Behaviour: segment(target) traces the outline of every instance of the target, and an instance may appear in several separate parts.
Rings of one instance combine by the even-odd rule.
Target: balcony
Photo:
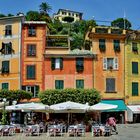
[[[58,49],[65,48],[69,48],[70,46],[70,40],[68,35],[48,35],[46,39],[46,48],[60,48]]]

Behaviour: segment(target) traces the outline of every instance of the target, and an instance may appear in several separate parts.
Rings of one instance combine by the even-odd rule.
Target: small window
[[[106,50],[105,39],[99,39],[99,48],[101,52],[104,52]]]
[[[84,80],[76,80],[76,88],[82,88],[83,90],[84,86]]]
[[[4,89],[8,90],[9,88],[9,84],[7,83],[2,83],[2,89]]]
[[[9,61],[2,61],[2,73],[4,74],[5,73],[9,73]]]
[[[28,36],[31,37],[35,37],[36,35],[36,28],[33,26],[29,26],[28,31]]]
[[[137,53],[138,51],[137,43],[136,42],[132,42],[132,51]]]
[[[51,61],[51,66],[52,70],[57,69],[63,69],[63,58],[52,58]]]
[[[132,74],[138,74],[138,62],[132,62]]]
[[[5,28],[5,36],[12,35],[12,25],[6,25]]]
[[[35,65],[28,65],[27,68],[27,79],[35,79],[35,72],[36,74],[35,69]]]
[[[39,86],[37,85],[32,86],[28,85],[26,86],[22,86],[22,90],[23,90],[33,93],[32,97],[38,97],[39,90]]]
[[[64,87],[64,81],[62,80],[55,80],[55,89],[63,89]]]
[[[117,70],[118,68],[118,58],[103,58],[103,69],[106,70]]]
[[[116,52],[120,52],[120,40],[114,40],[114,51]]]
[[[115,78],[106,78],[106,92],[112,92],[110,93],[115,92]]]
[[[30,45],[27,45],[27,56],[36,56],[36,45],[32,44],[28,44]]]
[[[13,52],[12,47],[12,43],[10,42],[8,43],[2,43],[2,47],[0,51],[1,53],[5,55],[12,54],[12,50]]]
[[[76,58],[76,71],[78,72],[82,72],[84,69],[84,58]]]
[[[132,82],[132,96],[138,96],[138,82]]]

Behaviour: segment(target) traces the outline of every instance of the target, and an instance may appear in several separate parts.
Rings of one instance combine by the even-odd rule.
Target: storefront
[[[123,100],[102,100],[101,103],[112,104],[113,105],[117,105],[118,107],[117,108],[105,111],[102,111],[101,116],[101,120],[104,124],[105,122],[109,116],[110,118],[111,116],[116,118],[117,122],[117,123],[124,124],[126,121],[126,114],[125,116],[127,108]]]
[[[128,106],[127,113],[127,121],[131,123],[133,122],[134,123],[140,123],[140,105],[128,105],[127,108]]]

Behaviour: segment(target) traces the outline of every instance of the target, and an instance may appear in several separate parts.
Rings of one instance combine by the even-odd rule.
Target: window
[[[103,69],[106,70],[118,70],[118,58],[103,58]]]
[[[39,86],[37,85],[32,86],[28,85],[26,86],[22,86],[22,90],[29,91],[27,92],[32,92],[33,93],[33,97],[38,97],[39,90]]]
[[[82,72],[84,69],[84,58],[76,58],[76,71],[78,72]]]
[[[132,51],[134,52],[138,52],[137,42],[136,44],[136,42],[132,42]]]
[[[63,58],[51,58],[51,66],[52,70],[57,69],[63,69]]]
[[[106,92],[115,92],[115,78],[106,78]]]
[[[28,31],[28,35],[29,37],[33,37],[36,36],[36,28],[33,26],[29,26]]]
[[[104,52],[106,50],[105,39],[99,39],[99,47],[100,51]]]
[[[35,65],[28,65],[27,68],[27,79],[35,79]]]
[[[132,96],[138,96],[138,82],[132,82]]]
[[[132,62],[132,74],[138,74],[138,62]]]
[[[13,52],[12,47],[12,43],[10,42],[8,43],[2,43],[2,47],[0,51],[1,53],[5,55],[12,54],[12,50]]]
[[[119,52],[120,50],[120,40],[114,40],[114,51]]]
[[[2,83],[2,89],[4,89],[8,90],[9,88],[9,84],[7,83]]]
[[[6,25],[5,28],[5,36],[12,35],[12,25]]]
[[[64,81],[62,80],[55,80],[55,89],[63,89],[64,87]]]
[[[2,73],[4,74],[5,73],[9,73],[9,61],[2,61]]]
[[[76,80],[76,88],[84,88],[84,80]]]
[[[30,45],[27,45],[27,56],[36,56],[36,45],[32,44],[28,44]]]

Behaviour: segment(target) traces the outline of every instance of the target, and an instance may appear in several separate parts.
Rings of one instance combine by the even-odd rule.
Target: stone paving
[[[84,137],[68,137],[66,133],[64,136],[60,137],[48,137],[46,133],[44,134],[39,135],[41,136],[26,136],[23,134],[17,134],[14,136],[8,136],[0,137],[0,140],[140,140],[140,124],[122,124],[124,125],[119,125],[117,126],[119,134],[118,135],[114,134],[108,137],[102,137],[104,136],[98,137],[93,137],[92,138],[91,133],[86,133],[86,136]]]

